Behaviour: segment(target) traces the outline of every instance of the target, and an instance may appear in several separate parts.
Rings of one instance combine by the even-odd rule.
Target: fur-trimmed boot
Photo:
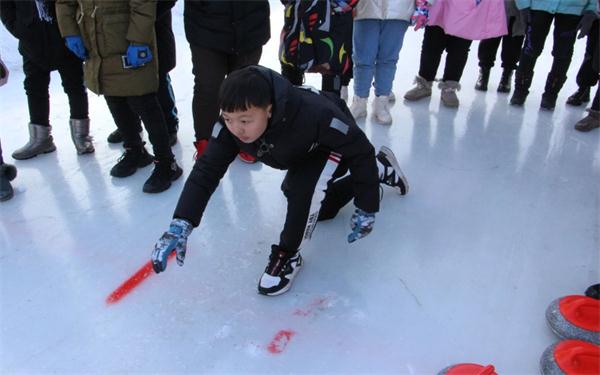
[[[461,87],[459,82],[455,81],[441,81],[438,86],[441,90],[441,99],[444,106],[451,108],[457,108],[459,105],[459,100],[456,94],[456,92],[460,90]]]
[[[405,93],[404,98],[409,101],[415,101],[427,97],[431,96],[432,90],[433,81],[427,81],[424,77],[416,76],[414,80],[416,87],[413,88]]]
[[[16,176],[17,172],[16,168],[12,165],[8,164],[0,164],[0,201],[5,201],[10,199],[13,197],[14,193],[12,186],[10,183]]]

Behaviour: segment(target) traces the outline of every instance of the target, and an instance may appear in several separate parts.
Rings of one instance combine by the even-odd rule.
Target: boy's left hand
[[[357,208],[352,216],[351,221],[351,226],[352,232],[348,236],[348,242],[351,243],[366,236],[372,231],[375,220],[375,213],[368,213],[362,210]]]

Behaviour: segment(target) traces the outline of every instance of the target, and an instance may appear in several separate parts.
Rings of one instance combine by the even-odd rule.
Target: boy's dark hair
[[[221,85],[219,93],[219,105],[221,110],[228,112],[245,111],[251,107],[266,108],[272,103],[272,89],[266,77],[262,76],[258,69],[251,67],[246,67],[235,71],[228,75]]]

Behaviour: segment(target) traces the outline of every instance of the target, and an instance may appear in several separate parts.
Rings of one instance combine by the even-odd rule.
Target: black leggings
[[[342,207],[343,207],[354,198],[353,182],[351,176],[347,174],[348,168],[343,163],[338,163],[329,158],[329,153],[318,153],[299,167],[288,170],[281,187],[283,192],[287,199],[287,212],[284,227],[281,233],[279,247],[285,251],[295,253],[300,249],[305,241],[310,239],[317,222],[334,218]]]
[[[501,58],[502,64],[502,68],[512,70],[516,69],[523,43],[524,35],[516,36],[512,36],[512,27],[517,18],[511,17],[509,21],[508,29],[511,30],[511,34],[500,37],[482,40],[479,44],[478,50],[479,66],[483,68],[492,68],[494,65],[498,48],[502,42]]]
[[[557,78],[565,78],[568,69],[571,62],[577,30],[577,26],[582,16],[566,14],[552,14],[547,12],[535,10],[531,10],[531,19],[527,26],[525,43],[521,53],[518,71],[527,75],[533,75],[536,62],[544,47],[545,41],[554,20],[553,47],[552,51],[553,61],[550,75]]]
[[[155,93],[145,95],[126,97],[104,96],[110,111],[117,126],[123,136],[125,148],[138,148],[142,147],[142,139],[139,132],[139,119],[141,119],[148,133],[149,139],[153,147],[156,160],[165,161],[170,161],[174,159],[169,142],[167,129],[163,113]]]
[[[460,81],[468,58],[469,47],[473,41],[446,34],[442,28],[438,26],[426,26],[421,52],[419,75],[427,81],[434,81],[441,59],[442,53],[446,50],[447,54],[442,81]]]
[[[599,45],[599,32],[600,34],[599,26],[600,22],[596,20],[593,25],[587,38],[586,48],[583,62],[578,72],[576,79],[578,86],[583,87],[590,87],[596,85],[600,69],[599,56],[600,52]]]
[[[45,126],[49,126],[50,106],[50,97],[49,92],[50,76],[51,70],[40,66],[35,63],[27,57],[23,57],[23,70],[25,75],[24,86],[27,97],[30,118],[30,122],[34,124]],[[87,92],[83,82],[83,70],[82,61],[70,53],[69,56],[57,69],[61,77],[63,88],[69,99],[70,117],[73,119],[88,119],[88,101]]]

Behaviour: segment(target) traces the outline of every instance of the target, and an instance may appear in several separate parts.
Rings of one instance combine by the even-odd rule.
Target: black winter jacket
[[[196,162],[191,173],[186,182],[173,217],[185,219],[198,226],[209,199],[227,170],[229,165],[242,150],[256,157],[258,161],[274,168],[285,170],[302,168],[303,162],[320,152],[335,152],[341,154],[342,163],[349,167],[354,184],[354,204],[367,212],[377,212],[379,208],[379,181],[374,148],[363,132],[357,125],[343,101],[333,94],[293,86],[279,74],[267,68],[256,66],[251,69],[257,69],[272,85],[273,108],[272,115],[265,132],[257,141],[251,144],[245,144],[235,137],[226,127],[222,118],[215,124],[212,137],[202,155]]]
[[[172,16],[171,11],[177,0],[158,0],[157,5],[155,27],[159,67],[159,74],[166,74],[174,68],[176,64],[176,46],[175,37],[172,28]]]
[[[65,43],[60,34],[56,19],[55,6],[55,2],[51,0],[46,0],[48,12],[53,19],[51,23],[40,20],[35,2],[35,0],[0,0],[0,18],[7,29],[13,36],[19,40],[19,52],[24,56],[28,58],[38,65],[49,70],[54,70],[68,58],[73,58],[72,53],[66,48]]]
[[[270,10],[268,0],[225,1],[221,0],[185,0],[184,15],[184,23],[186,36],[189,43],[193,45],[215,50],[230,54],[236,54],[251,51],[263,46],[270,39]]]

